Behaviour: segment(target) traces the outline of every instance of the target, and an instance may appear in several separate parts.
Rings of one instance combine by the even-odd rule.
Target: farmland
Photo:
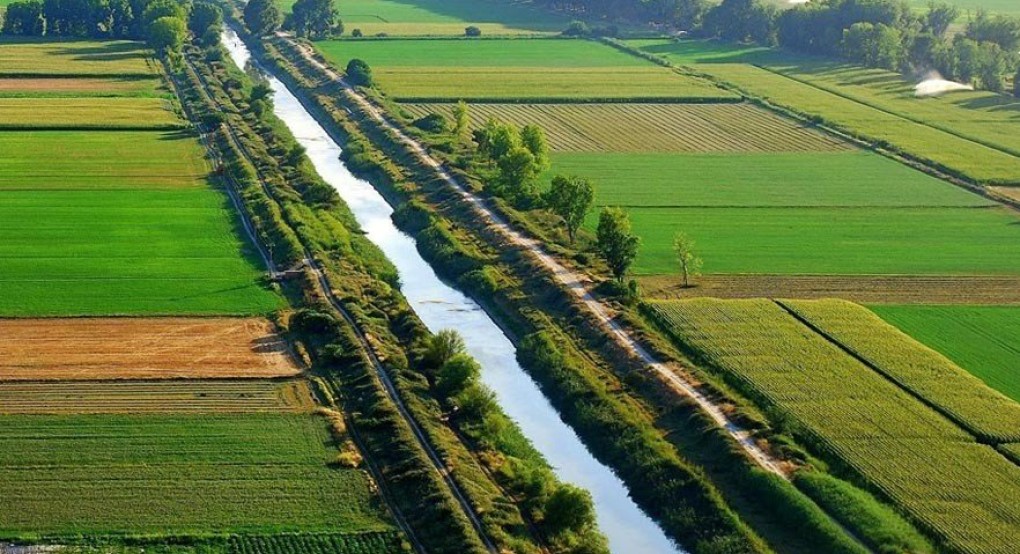
[[[620,103],[616,104],[475,104],[470,107],[472,129],[479,129],[491,118],[520,125],[537,124],[544,130],[553,152],[771,152],[840,151],[849,149],[847,145],[811,129],[791,123],[747,104],[645,104]],[[452,106],[448,104],[405,104],[400,107],[417,119],[434,112],[452,118]]]
[[[1020,318],[1020,308],[1013,306],[953,306],[939,305],[925,306],[875,305],[870,308],[884,319],[926,345],[938,351],[961,366],[992,387],[1015,400],[1020,402]]]
[[[764,300],[728,301],[701,299],[650,305],[655,317],[668,327],[673,337],[749,396],[770,408],[772,414],[785,414],[803,426],[803,437],[826,455],[837,458],[956,550],[964,552],[1010,552],[1019,536],[1020,512],[1010,499],[1020,492],[1020,469],[990,447],[976,443],[973,437],[880,375],[805,326],[773,302]]]
[[[340,40],[319,42],[315,46],[332,62],[343,68],[353,58],[363,59],[372,67],[374,78],[381,89],[396,99],[445,99],[553,98],[562,99],[623,98],[722,98],[735,99],[734,95],[702,80],[680,75],[670,70],[591,41],[551,39],[507,40],[418,40],[389,39],[372,41]]]
[[[66,534],[89,533],[134,533],[151,534],[241,531],[357,531],[389,529],[383,513],[373,501],[368,482],[362,471],[329,466],[335,456],[324,420],[313,415],[247,414],[242,417],[211,415],[169,415],[157,417],[118,415],[49,416],[4,416],[0,431],[0,484],[6,501],[0,504],[0,535],[12,538],[24,533]]]
[[[170,318],[148,319],[88,319],[0,320],[0,380],[91,380],[102,379],[261,378],[293,376],[301,372],[292,359],[285,341],[267,320],[219,318],[199,319]]]
[[[161,87],[160,81],[154,77],[100,77],[66,78],[47,77],[37,78],[0,78],[0,98],[17,97],[46,98],[58,97],[77,98],[94,96],[103,97],[154,97],[168,94]]]
[[[142,414],[160,417],[170,414],[239,414],[296,412],[307,413],[315,406],[306,380],[271,380],[246,378],[229,380],[207,379],[198,380],[98,381],[0,381],[0,415]]]
[[[184,127],[184,122],[170,108],[164,100],[153,98],[0,98],[0,130],[15,129],[49,129],[174,129]]]
[[[831,124],[849,133],[888,143],[912,155],[986,183],[1020,183],[1020,146],[1012,129],[1020,115],[1020,105],[1007,97],[984,92],[960,93],[937,98],[916,99],[911,85],[894,73],[823,62],[816,59],[758,48],[733,48],[712,41],[682,41],[641,40],[629,42],[633,46],[737,85],[748,92],[800,113],[819,116]]]
[[[0,76],[61,77],[87,77],[108,76],[120,78],[131,77],[153,77],[157,75],[155,64],[141,43],[125,41],[45,41],[26,40],[17,42],[0,42]]]
[[[497,0],[348,0],[338,5],[340,16],[349,30],[359,29],[368,37],[382,32],[392,36],[409,35],[463,35],[465,27],[470,25],[478,27],[484,35],[549,33],[562,31],[570,19],[538,9],[531,9],[524,3],[505,2]],[[276,0],[283,11],[289,11],[294,0]]]

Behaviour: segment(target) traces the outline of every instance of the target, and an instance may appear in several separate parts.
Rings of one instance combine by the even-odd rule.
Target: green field
[[[53,76],[69,77],[74,76],[144,76],[151,77],[156,75],[155,65],[142,43],[123,41],[96,42],[92,41],[12,40],[4,39],[0,41],[0,75]]]
[[[819,116],[840,129],[874,140],[887,142],[919,158],[987,183],[1020,183],[1020,139],[1014,128],[1020,119],[1020,103],[1006,96],[982,92],[952,94],[939,98],[915,99],[911,84],[890,72],[860,68],[762,48],[735,47],[712,41],[692,41],[632,40],[631,45],[730,82],[753,94],[801,113]]]
[[[559,32],[568,25],[569,19],[542,9],[533,9],[524,2],[500,0],[346,0],[337,4],[348,35],[355,29],[360,29],[367,37],[382,33],[396,36],[403,35],[463,35],[465,27],[472,25],[478,27],[484,35],[505,34],[525,34]],[[295,0],[276,0],[283,11],[289,11]]]
[[[684,76],[601,44],[582,40],[540,39],[506,40],[416,40],[395,39],[371,41],[342,40],[317,42],[317,48],[334,64],[344,68],[351,58],[363,59],[371,66],[378,86],[393,97],[418,99],[533,98],[735,98],[732,94],[702,80]]]
[[[1014,0],[948,0],[948,3],[957,6],[963,10],[963,20],[969,15],[973,14],[979,9],[983,9],[993,13],[1020,15],[1020,5]],[[929,4],[928,0],[910,0],[911,5],[918,10],[926,11]]]
[[[9,129],[152,129],[159,130],[182,128],[187,124],[171,109],[169,102],[156,98],[117,98],[88,97],[84,98],[0,98],[0,130]]]
[[[131,97],[140,98],[165,97],[169,95],[159,79],[140,77],[94,77],[72,78],[50,77],[37,78],[23,77],[8,78],[0,77],[0,98],[22,97],[33,98]]]
[[[329,466],[336,455],[324,421],[313,415],[247,415],[239,416],[0,416],[0,486],[5,500],[0,505],[0,536],[99,534],[103,533],[166,534],[296,531],[362,531],[390,529],[386,516],[375,502],[363,471]]]
[[[651,304],[653,313],[677,341],[759,404],[795,424],[802,438],[827,456],[838,459],[942,539],[953,552],[1009,554],[1020,539],[1020,505],[1013,500],[1020,495],[1020,469],[992,448],[974,441],[973,437],[871,369],[862,364],[802,324],[776,304],[767,300],[727,301],[702,299]]]
[[[1013,306],[955,306],[875,305],[870,308],[884,319],[928,346],[940,352],[991,386],[1015,400],[1020,401],[1020,308]]]

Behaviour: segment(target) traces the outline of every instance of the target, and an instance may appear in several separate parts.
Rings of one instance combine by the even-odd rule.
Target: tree
[[[223,14],[221,8],[217,5],[211,2],[205,1],[198,1],[193,6],[188,21],[188,27],[195,37],[203,37],[210,28],[214,28],[218,29],[221,25],[223,20]]]
[[[465,37],[479,37],[483,34],[480,28],[476,26],[469,26],[465,28]]]
[[[490,118],[481,132],[481,141],[479,145],[479,152],[485,155],[490,159],[496,161],[504,157],[513,150],[522,146],[520,133],[518,129],[511,124],[502,123]]]
[[[431,367],[438,368],[442,366],[455,356],[466,352],[466,346],[463,339],[455,330],[449,329],[444,329],[429,338],[423,358],[425,363]]]
[[[143,9],[142,16],[143,29],[147,29],[151,25],[158,19],[165,17],[174,17],[184,21],[187,17],[187,12],[183,5],[174,0],[153,0]]]
[[[373,84],[373,78],[370,66],[363,60],[355,58],[350,60],[345,71],[348,80],[353,86],[371,87]]]
[[[187,30],[186,25],[182,19],[176,17],[166,16],[155,20],[149,27],[148,42],[152,48],[162,55],[180,53],[187,35]]]
[[[540,173],[535,156],[526,148],[522,146],[517,146],[497,160],[497,166],[500,172],[499,181],[500,192],[506,194],[515,199],[526,197],[534,192],[534,183]]]
[[[38,0],[27,0],[8,4],[1,32],[8,35],[41,36],[46,32],[46,24],[43,13],[43,3]]]
[[[965,36],[977,42],[991,42],[996,44],[1005,51],[1016,52],[1020,46],[1020,18],[1003,15],[991,16],[984,10],[978,10],[976,16],[968,23]]]
[[[273,33],[279,29],[283,18],[281,13],[272,0],[250,0],[244,8],[243,17],[245,23],[251,32],[257,36],[264,36]]]
[[[534,157],[534,162],[539,172],[543,171],[549,168],[550,164],[549,155],[549,146],[542,128],[533,124],[527,124],[520,130],[521,143]]]
[[[453,134],[457,141],[461,142],[465,140],[468,131],[470,127],[470,118],[469,109],[467,103],[462,100],[457,103],[453,109],[454,125]]]
[[[565,532],[578,532],[590,528],[595,525],[595,514],[593,501],[591,495],[588,491],[568,483],[563,483],[549,496],[545,506],[545,525],[555,534],[561,534]]]
[[[292,9],[292,22],[295,33],[300,37],[321,38],[328,36],[339,27],[341,34],[343,26],[340,22],[337,9],[334,0],[297,0]]]
[[[573,37],[583,37],[591,35],[591,28],[584,22],[579,20],[575,20],[570,22],[566,28],[562,31],[562,35]]]
[[[605,207],[600,213],[597,231],[597,248],[618,281],[622,282],[637,253],[640,239],[633,234],[627,213],[620,208],[612,207]]]
[[[702,259],[695,254],[695,242],[683,233],[678,233],[674,236],[673,247],[682,276],[684,288],[689,287],[689,277],[699,275],[702,264]]]
[[[550,189],[545,196],[546,204],[551,211],[562,218],[566,227],[571,244],[575,242],[577,232],[594,202],[595,191],[594,186],[590,180],[575,176],[569,177],[558,175],[553,178]]]
[[[1020,98],[1020,67],[1018,67],[1017,71],[1014,77],[1013,86],[1013,95],[1018,98]]]
[[[466,354],[460,353],[452,357],[440,367],[437,380],[437,389],[444,398],[458,395],[478,380],[481,372],[481,366],[472,358]]]
[[[928,6],[928,10],[924,17],[924,30],[937,37],[943,37],[948,30],[949,26],[959,17],[960,13],[959,7],[942,2],[937,2],[931,1]]]

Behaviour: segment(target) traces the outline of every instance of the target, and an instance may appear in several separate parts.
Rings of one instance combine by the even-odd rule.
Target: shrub
[[[349,61],[345,71],[350,82],[355,86],[370,87],[373,85],[373,80],[370,66],[363,60],[355,58]]]
[[[482,35],[481,29],[476,26],[469,26],[465,28],[465,35],[468,37],[478,37]]]
[[[576,20],[570,22],[566,28],[562,31],[562,35],[566,36],[579,37],[589,36],[591,34],[591,30],[585,22]]]
[[[431,113],[412,122],[414,126],[425,131],[438,134],[443,133],[448,129],[448,121],[443,115],[436,113]]]
[[[352,30],[351,36],[355,38],[359,38],[363,37],[363,33],[361,29],[360,28],[356,28]]]

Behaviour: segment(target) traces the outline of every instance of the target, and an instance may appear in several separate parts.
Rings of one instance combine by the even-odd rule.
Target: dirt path
[[[563,266],[544,250],[540,243],[518,232],[487,206],[483,200],[471,193],[460,183],[434,158],[429,155],[423,145],[406,135],[383,114],[381,110],[360,94],[332,69],[317,60],[309,47],[299,43],[294,43],[307,61],[342,86],[346,94],[395,137],[407,146],[466,202],[470,205],[479,217],[510,242],[524,249],[536,258],[562,284],[575,294],[602,325],[610,337],[647,365],[648,369],[665,381],[679,393],[690,398],[721,427],[725,429],[742,447],[750,458],[766,470],[786,478],[785,473],[781,469],[781,462],[773,457],[755,442],[750,432],[734,423],[721,408],[700,392],[694,384],[657,359],[622,327],[614,318],[610,309],[592,296],[588,289],[590,279]]]

